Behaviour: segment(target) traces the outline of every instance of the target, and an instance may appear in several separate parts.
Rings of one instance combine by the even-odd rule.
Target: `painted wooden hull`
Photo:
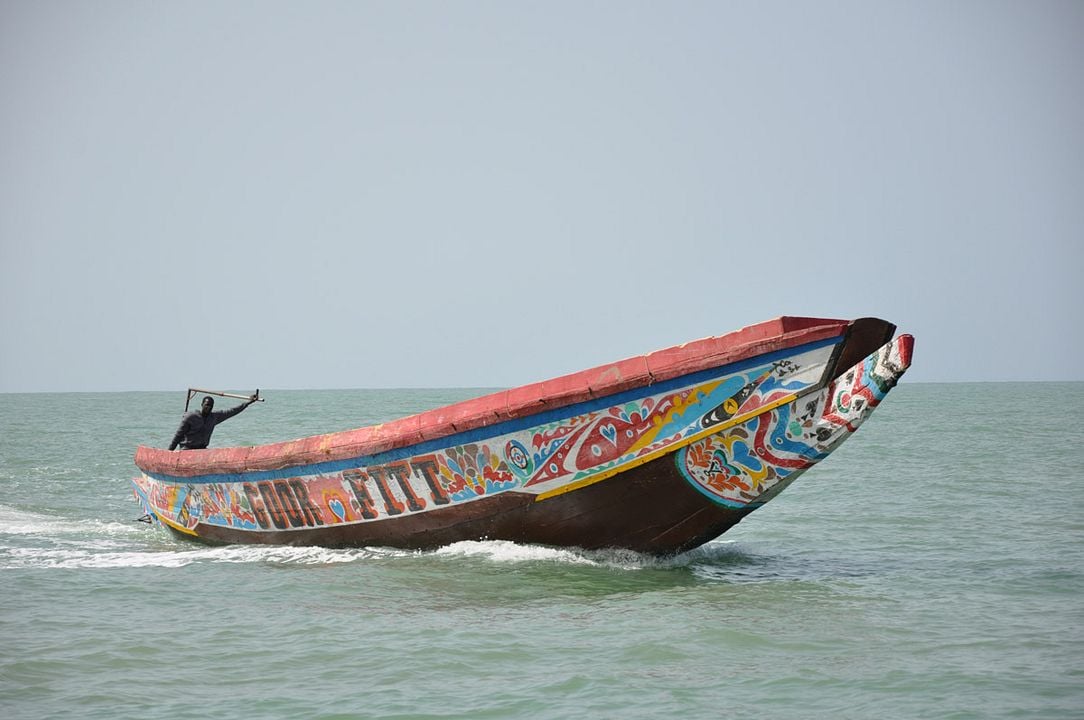
[[[909,365],[913,340],[908,334],[893,339],[894,325],[870,317],[852,322],[806,318],[780,318],[716,338],[710,338],[545,382],[490,395],[377,426],[263,446],[174,452],[140,446],[135,457],[142,474],[133,480],[136,497],[156,520],[180,535],[205,542],[429,548],[472,538],[588,548],[617,547],[658,554],[681,553],[716,537],[777,494],[851,435],[878,405]]]

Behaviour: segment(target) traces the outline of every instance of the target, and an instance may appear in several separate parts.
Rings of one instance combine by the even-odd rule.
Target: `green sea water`
[[[830,718],[1084,718],[1084,383],[902,384],[839,451],[721,538],[682,556],[660,559],[620,551],[590,552],[497,542],[465,542],[428,552],[194,545],[134,521],[141,513],[129,490],[136,444],[166,445],[180,418],[184,393],[0,395],[0,713],[3,718]],[[215,446],[267,442],[366,425],[479,394],[477,390],[278,391],[215,430]]]

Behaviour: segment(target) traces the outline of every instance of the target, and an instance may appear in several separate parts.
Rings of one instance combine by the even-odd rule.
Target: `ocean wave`
[[[713,564],[720,561],[730,562],[738,555],[731,541],[716,541],[684,554],[669,556],[657,556],[618,548],[590,550],[515,543],[510,541],[484,540],[480,541],[462,541],[445,546],[431,552],[435,556],[479,558],[498,563],[548,563],[600,567],[628,571],[677,569],[702,564]]]
[[[479,558],[499,563],[548,562],[587,565],[593,565],[597,563],[579,552],[567,549],[544,546],[519,544],[511,541],[491,540],[461,541],[433,550],[431,554],[441,557],[458,557]]]
[[[35,535],[56,537],[79,536],[102,536],[109,537],[138,535],[144,527],[133,523],[126,523],[114,521],[93,519],[74,519],[22,510],[0,505],[0,535],[12,535],[16,536]]]
[[[178,568],[201,563],[320,565],[348,563],[406,553],[402,551],[366,548],[343,550],[312,547],[258,546],[225,546],[190,549],[165,549],[149,550],[90,547],[86,548],[8,548],[0,554],[0,567],[7,569],[36,567],[69,569],[112,568],[141,568],[145,567]]]

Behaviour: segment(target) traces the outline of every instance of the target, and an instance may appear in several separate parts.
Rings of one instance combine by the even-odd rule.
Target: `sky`
[[[0,392],[295,388],[508,387],[545,379],[781,316],[884,317],[917,338],[909,382],[1084,380],[1084,249],[1084,2],[961,0],[954,2],[161,2],[0,0]]]

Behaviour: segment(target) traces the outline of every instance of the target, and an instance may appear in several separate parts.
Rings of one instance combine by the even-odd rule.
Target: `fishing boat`
[[[702,339],[550,380],[505,390],[377,425],[264,445],[173,452],[142,446],[136,450],[134,492],[150,518],[180,536],[210,543],[280,544],[337,547],[380,546],[427,549],[465,540],[490,539],[589,549],[620,548],[661,555],[683,552],[714,539],[778,494],[855,432],[909,367],[914,339],[880,318],[841,320],[782,316],[726,334]]]

